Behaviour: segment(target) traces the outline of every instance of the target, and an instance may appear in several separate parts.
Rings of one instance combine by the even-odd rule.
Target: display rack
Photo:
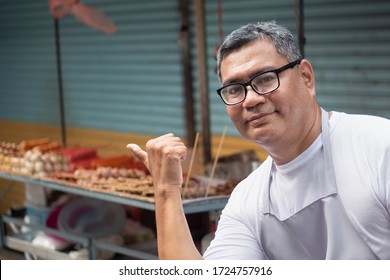
[[[140,259],[157,259],[156,255],[144,251],[148,244],[144,246],[137,244],[132,248],[119,246],[92,239],[63,232],[40,225],[26,223],[8,215],[2,215],[0,219],[0,243],[1,247],[5,247],[19,251],[32,254],[44,259],[70,259],[67,254],[32,245],[27,235],[19,234],[9,235],[5,230],[5,224],[10,223],[22,227],[22,226],[52,234],[62,237],[68,240],[80,243],[88,248],[89,259],[96,259],[96,249],[103,249]],[[155,204],[151,202],[112,194],[105,192],[93,191],[64,184],[44,180],[4,173],[0,173],[0,178],[23,183],[39,186],[50,189],[85,197],[92,198],[152,211],[155,211]],[[217,212],[225,207],[228,200],[228,196],[214,196],[216,197],[199,198],[183,201],[184,214],[188,214],[215,211]]]

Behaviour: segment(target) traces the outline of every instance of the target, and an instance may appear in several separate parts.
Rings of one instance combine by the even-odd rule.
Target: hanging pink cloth
[[[97,9],[82,3],[78,0],[48,0],[51,14],[56,20],[61,18],[70,12],[80,21],[89,26],[108,34],[114,34],[117,30],[115,24],[100,11]]]

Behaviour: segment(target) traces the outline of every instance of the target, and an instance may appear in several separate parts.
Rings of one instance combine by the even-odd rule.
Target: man
[[[245,137],[259,144],[269,155],[266,161],[236,187],[222,213],[215,238],[203,257],[207,259],[390,259],[390,121],[383,118],[324,111],[316,102],[315,77],[310,61],[302,59],[291,32],[273,22],[261,22],[244,26],[229,35],[220,48],[217,63],[218,75],[223,86],[217,91],[226,105],[227,112],[239,132]],[[181,161],[186,155],[186,148],[180,139],[170,134],[148,141],[145,152],[135,144],[128,144],[129,149],[149,167],[154,179],[159,256],[163,259],[202,259],[194,245],[183,213],[180,192],[182,181]]]

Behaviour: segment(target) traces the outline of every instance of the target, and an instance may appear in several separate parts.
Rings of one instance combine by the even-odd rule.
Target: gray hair
[[[267,21],[265,22],[250,23],[230,33],[225,39],[218,51],[217,58],[217,73],[220,80],[221,80],[221,62],[226,55],[234,51],[239,49],[245,45],[256,39],[267,39],[271,41],[279,54],[285,57],[290,62],[303,58],[293,35],[289,30],[284,27],[279,25],[274,21]]]

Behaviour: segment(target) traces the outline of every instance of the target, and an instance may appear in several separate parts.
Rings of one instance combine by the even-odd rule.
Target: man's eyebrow
[[[225,82],[224,80],[223,86],[225,86],[234,83],[245,83],[252,79],[253,77],[257,76],[257,75],[268,71],[275,70],[276,68],[271,66],[267,66],[259,69],[254,72],[251,73],[247,79],[235,78],[234,77],[226,80]]]

